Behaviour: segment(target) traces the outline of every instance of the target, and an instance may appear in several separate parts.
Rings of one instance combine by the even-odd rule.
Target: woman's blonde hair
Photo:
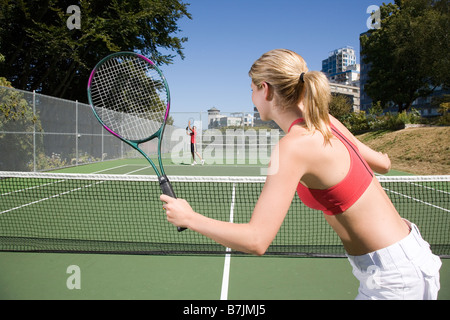
[[[276,49],[266,53],[254,63],[249,73],[255,86],[261,88],[263,81],[273,87],[275,95],[275,103],[282,108],[297,106],[302,100],[305,107],[303,114],[306,126],[313,133],[316,129],[324,135],[325,143],[329,143],[332,136],[330,125],[329,113],[329,104],[331,100],[331,92],[328,80],[324,74],[316,71],[308,72],[307,64],[303,58],[295,52],[284,49]]]

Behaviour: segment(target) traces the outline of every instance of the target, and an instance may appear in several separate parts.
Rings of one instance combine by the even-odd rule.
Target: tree
[[[438,124],[443,125],[450,125],[450,94],[446,94],[444,95],[439,97],[435,97],[432,102],[432,106],[433,105],[438,107],[438,111],[441,115],[439,118]]]
[[[450,26],[450,20],[448,0],[396,0],[394,4],[384,4],[381,8],[381,29],[373,30],[361,37],[363,61],[370,65],[369,80],[365,88],[369,96],[375,101],[380,101],[383,105],[391,101],[397,106],[399,113],[408,110],[417,98],[429,96],[438,86],[448,87],[450,83],[450,62],[448,56],[450,49],[450,41],[448,33]]]
[[[183,17],[192,18],[187,9],[187,5],[178,0],[99,0],[93,1],[51,0],[10,1],[2,0],[0,4],[0,51],[5,61],[0,64],[0,76],[6,77],[15,88],[31,91],[35,90],[40,93],[58,97],[86,102],[86,88],[90,71],[100,59],[111,53],[121,51],[137,51],[149,57],[159,65],[171,63],[176,54],[184,58],[183,44],[188,38],[180,38],[175,35],[181,31],[176,22]],[[81,29],[69,29],[66,22],[70,17],[66,8],[77,3],[81,13]]]
[[[329,113],[335,117],[340,120],[345,116],[349,114],[352,110],[352,105],[349,99],[349,97],[341,94],[333,94],[332,99],[329,106]]]
[[[36,144],[33,140],[33,132],[42,130],[40,121],[33,111],[32,108],[24,97],[22,92],[12,89],[11,84],[4,78],[0,78],[0,150],[2,150],[0,160],[0,170],[6,170],[27,171],[32,160],[35,149],[32,146]],[[38,145],[42,145],[42,138],[37,138]],[[20,134],[16,134],[13,132],[20,132]],[[26,132],[29,134],[22,134]]]

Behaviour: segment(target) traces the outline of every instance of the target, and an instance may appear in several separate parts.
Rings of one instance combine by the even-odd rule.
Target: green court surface
[[[224,164],[202,165],[198,164],[192,167],[190,160],[182,163],[174,163],[167,158],[163,160],[164,170],[168,176],[246,176],[267,176],[267,165],[254,164],[256,165],[249,164],[239,165],[234,161],[230,164],[222,163]],[[124,174],[155,175],[154,171],[145,159],[137,158],[135,159],[128,159],[108,161],[56,170],[52,172],[69,173],[85,173]],[[401,176],[410,174],[398,171],[391,170],[389,175]]]
[[[5,300],[28,299],[100,299],[188,300],[352,300],[357,296],[358,283],[352,274],[349,262],[344,258],[257,257],[228,255],[199,256],[187,255],[145,255],[29,253],[0,252],[0,299]],[[225,165],[207,166],[173,165],[167,164],[165,168],[168,175],[215,176],[261,176],[261,167]],[[134,160],[99,163],[61,170],[59,172],[154,175],[153,171],[144,161]],[[439,299],[450,300],[450,260],[444,258],[441,273],[441,288]],[[79,272],[72,273],[70,266],[77,266]],[[72,283],[78,283],[80,288],[71,288]]]
[[[351,267],[345,258],[279,258],[257,257],[231,257],[227,294],[222,298],[224,265],[225,257],[179,256],[141,256],[17,253],[0,253],[0,300],[52,299],[141,300],[217,300],[225,298],[229,300],[352,300],[357,294],[358,284],[351,272]],[[439,300],[450,300],[450,260],[444,259],[441,271],[441,288]],[[79,289],[68,289],[67,282],[72,274],[68,269],[72,265],[79,266]]]

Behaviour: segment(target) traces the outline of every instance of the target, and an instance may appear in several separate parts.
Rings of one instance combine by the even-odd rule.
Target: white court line
[[[426,202],[422,200],[418,199],[415,198],[398,192],[386,188],[382,188],[387,191],[404,197],[429,206],[442,210],[448,212],[450,212],[450,210],[442,207],[437,206],[431,203]]]
[[[107,171],[112,170],[114,170],[122,167],[129,166],[126,164],[118,166],[110,168],[109,168],[95,172],[91,173],[93,174],[96,174]]]
[[[0,212],[0,215],[19,209],[32,205],[51,199],[59,197],[72,192],[78,191],[84,188],[90,187],[94,184],[92,184],[88,185],[67,191],[59,194],[54,195],[35,201],[10,209]],[[95,183],[96,184],[102,183],[104,181],[99,181]]]
[[[128,175],[141,171],[145,170],[151,167],[149,166],[145,166],[147,167],[140,168],[136,170],[134,170],[130,172],[124,174],[124,175]]]
[[[222,285],[221,294],[220,300],[228,300],[229,275],[230,271],[231,255],[232,254],[228,253],[225,256],[223,277],[222,281]],[[234,219],[234,215],[235,193],[235,188],[236,184],[234,182],[233,184],[232,197],[231,201],[230,212],[230,223],[233,223]],[[229,252],[232,250],[228,247],[225,251]]]
[[[415,183],[409,183],[415,186],[421,187],[427,189],[429,189],[433,191],[442,193],[446,194],[450,194],[450,192],[445,191],[441,190],[431,187],[425,186],[421,184]]]
[[[94,185],[99,184],[105,182],[103,181],[99,181],[94,183],[87,185],[54,195],[38,200],[13,208],[0,212],[0,215],[26,207],[32,205],[48,200],[59,197],[63,195],[69,194],[69,193],[78,191],[84,188],[88,188]],[[54,182],[45,184],[24,189],[0,195],[3,196],[8,195],[13,193],[22,192],[28,190],[46,186],[66,181],[67,180],[61,180]],[[110,168],[98,171],[93,173],[93,174],[97,174],[102,172],[111,170],[126,166],[128,165],[122,165],[112,168]],[[123,175],[127,175],[141,170],[143,169],[139,169],[127,173]]]
[[[57,181],[40,185],[23,189],[10,192],[6,193],[0,195],[1,196],[11,195],[12,194],[21,192],[38,188],[47,186],[53,184],[59,183],[64,181],[66,180],[60,180],[58,181]]]
[[[60,180],[53,182],[44,184],[18,190],[2,194],[0,196],[4,196],[9,195],[15,193],[21,192],[38,188],[47,186],[49,185],[58,183],[66,181],[67,180]],[[94,172],[91,174],[96,174],[107,171],[116,169],[121,167],[128,166],[126,165],[121,165],[119,166]]]

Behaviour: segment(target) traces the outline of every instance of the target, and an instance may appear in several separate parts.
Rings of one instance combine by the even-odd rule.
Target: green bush
[[[438,125],[442,125],[446,126],[450,125],[450,102],[444,102],[440,104],[439,113],[442,115],[439,117],[438,124]]]
[[[382,130],[393,131],[404,129],[407,124],[416,124],[421,122],[421,118],[420,113],[416,110],[412,110],[411,112],[395,113],[387,113],[382,115],[378,112],[369,112],[369,114],[365,114],[364,112],[354,112],[346,115],[340,119],[347,128],[354,134],[359,134],[370,131]]]
[[[370,129],[369,118],[366,116],[364,112],[352,112],[342,117],[341,120],[346,127],[353,133],[358,134],[366,132],[371,130]]]

